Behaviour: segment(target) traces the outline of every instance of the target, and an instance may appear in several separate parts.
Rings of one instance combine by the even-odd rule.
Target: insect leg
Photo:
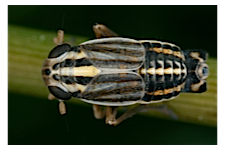
[[[115,106],[107,106],[106,111],[106,124],[112,125],[112,123],[116,122],[116,120],[117,108],[119,107]]]
[[[174,120],[178,119],[178,115],[172,110],[174,109],[169,108],[167,104],[166,103],[162,103],[158,105],[147,105],[146,109],[150,110],[154,110],[166,115],[173,119],[176,119]]]
[[[114,125],[115,126],[122,122],[123,121],[131,117],[142,110],[146,108],[146,105],[140,105],[136,106],[132,108],[127,111],[117,119],[111,122],[110,121],[110,125]]]
[[[58,30],[57,35],[58,36],[54,38],[53,41],[55,45],[59,45],[63,44],[64,38],[64,31],[62,30]]]
[[[93,109],[94,115],[96,119],[103,119],[101,118],[105,117],[106,113],[106,109],[104,109],[106,108],[102,109],[102,106],[93,104]]]
[[[106,25],[100,24],[96,24],[98,25],[94,25],[93,28],[94,31],[97,38],[103,38],[112,37],[116,37],[119,35],[117,34],[105,26]]]
[[[50,93],[49,92],[48,99],[51,100],[52,100],[56,98],[55,96]]]
[[[115,121],[110,121],[108,124],[116,126],[117,125],[123,121],[127,119],[140,112],[146,111],[153,110],[160,112],[166,115],[171,117],[173,119],[177,119],[178,117],[172,110],[168,108],[166,104],[156,105],[151,105],[141,104],[139,105],[138,105],[132,108],[127,111],[117,119],[113,120]]]
[[[61,115],[67,114],[66,113],[66,108],[65,104],[63,100],[59,100],[59,111]]]

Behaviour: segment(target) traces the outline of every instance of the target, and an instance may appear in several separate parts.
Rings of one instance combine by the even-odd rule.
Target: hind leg
[[[94,31],[97,38],[103,38],[112,37],[116,37],[119,35],[117,34],[105,26],[106,25],[100,24],[96,24],[98,25],[94,25],[93,28]]]

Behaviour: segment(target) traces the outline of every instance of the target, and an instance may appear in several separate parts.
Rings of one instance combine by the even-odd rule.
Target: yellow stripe
[[[153,48],[153,52],[154,51],[158,53],[161,53],[162,52],[162,48]]]
[[[146,69],[144,68],[143,67],[140,71],[141,74],[146,74]]]
[[[156,74],[155,73],[155,68],[150,68],[147,70],[147,74],[148,73],[152,75]]]
[[[204,81],[201,80],[199,83],[193,84],[191,86],[191,90],[195,92],[197,92],[200,88],[200,86],[204,84]]]
[[[168,88],[170,89],[164,89],[164,95],[166,95],[170,93],[173,93],[173,88]]]
[[[76,59],[80,59],[85,58],[87,57],[85,53],[82,51],[78,53],[77,54]]]
[[[77,84],[79,83],[72,84],[68,84],[62,83],[65,88],[66,86],[66,89],[70,92],[75,92],[79,91],[83,92],[85,90],[86,86],[85,85]]]
[[[159,68],[155,70],[155,73],[158,75],[163,75],[164,71],[164,69],[163,68]]]
[[[178,57],[181,58],[183,58],[181,56],[181,52],[179,51],[174,51],[173,55]]]
[[[204,60],[198,56],[200,56],[200,53],[198,52],[191,52],[190,55],[192,58],[197,59],[201,62],[204,62]]]
[[[183,84],[179,85],[178,86],[173,88],[174,91],[180,92],[181,90],[182,85]]]
[[[77,84],[77,89],[82,92],[84,92],[84,91],[86,87],[85,85]]]
[[[77,53],[73,51],[69,51],[71,52],[67,52],[66,60],[67,59],[76,59],[76,57]]]
[[[173,74],[173,69],[171,67],[169,68],[164,69],[164,74]]]
[[[177,75],[180,75],[181,73],[181,69],[179,68],[175,68],[177,69],[173,69],[173,73]]]
[[[80,67],[73,67],[72,70],[72,74],[75,76],[92,77],[93,77],[99,73],[100,73],[100,70],[93,66],[82,66]]]
[[[154,96],[161,95],[163,95],[163,90],[158,90],[154,92]]]
[[[173,53],[173,51],[169,49],[163,49],[163,53],[166,54],[172,55]]]

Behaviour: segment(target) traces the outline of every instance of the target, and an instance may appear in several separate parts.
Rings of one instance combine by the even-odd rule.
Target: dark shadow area
[[[64,29],[66,33],[70,33],[94,38],[94,34],[92,30],[92,25],[96,23],[103,23],[123,37],[127,37],[149,39],[154,39],[171,42],[180,46],[183,50],[188,49],[203,49],[209,52],[210,57],[217,57],[217,6],[199,5],[182,5],[170,6],[140,5],[124,6],[120,5],[100,6],[95,5],[93,6],[76,6],[72,5],[60,6],[12,6],[14,5],[8,7],[8,23],[11,24],[47,30],[56,31],[60,28]]]
[[[110,144],[125,145],[127,144],[136,145],[140,144],[145,145],[161,145],[170,144],[176,145],[183,144],[189,144],[193,145],[196,144],[213,145],[217,144],[217,128],[198,125],[154,118],[140,115],[137,115],[125,121],[121,124],[115,127],[109,126],[104,123],[104,120],[98,120],[94,119],[92,111],[92,106],[88,104],[81,105],[69,102],[66,103],[68,112],[66,116],[61,116],[58,114],[57,101],[49,101],[46,99],[13,93],[9,91],[8,96],[8,144],[11,145],[56,145],[87,145],[91,144],[96,145],[105,145]]]

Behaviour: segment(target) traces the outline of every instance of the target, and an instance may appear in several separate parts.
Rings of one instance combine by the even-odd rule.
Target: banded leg
[[[96,24],[98,25],[94,25],[93,28],[94,31],[97,38],[103,38],[112,37],[116,37],[119,35],[117,34],[108,28],[104,25],[100,24]]]

